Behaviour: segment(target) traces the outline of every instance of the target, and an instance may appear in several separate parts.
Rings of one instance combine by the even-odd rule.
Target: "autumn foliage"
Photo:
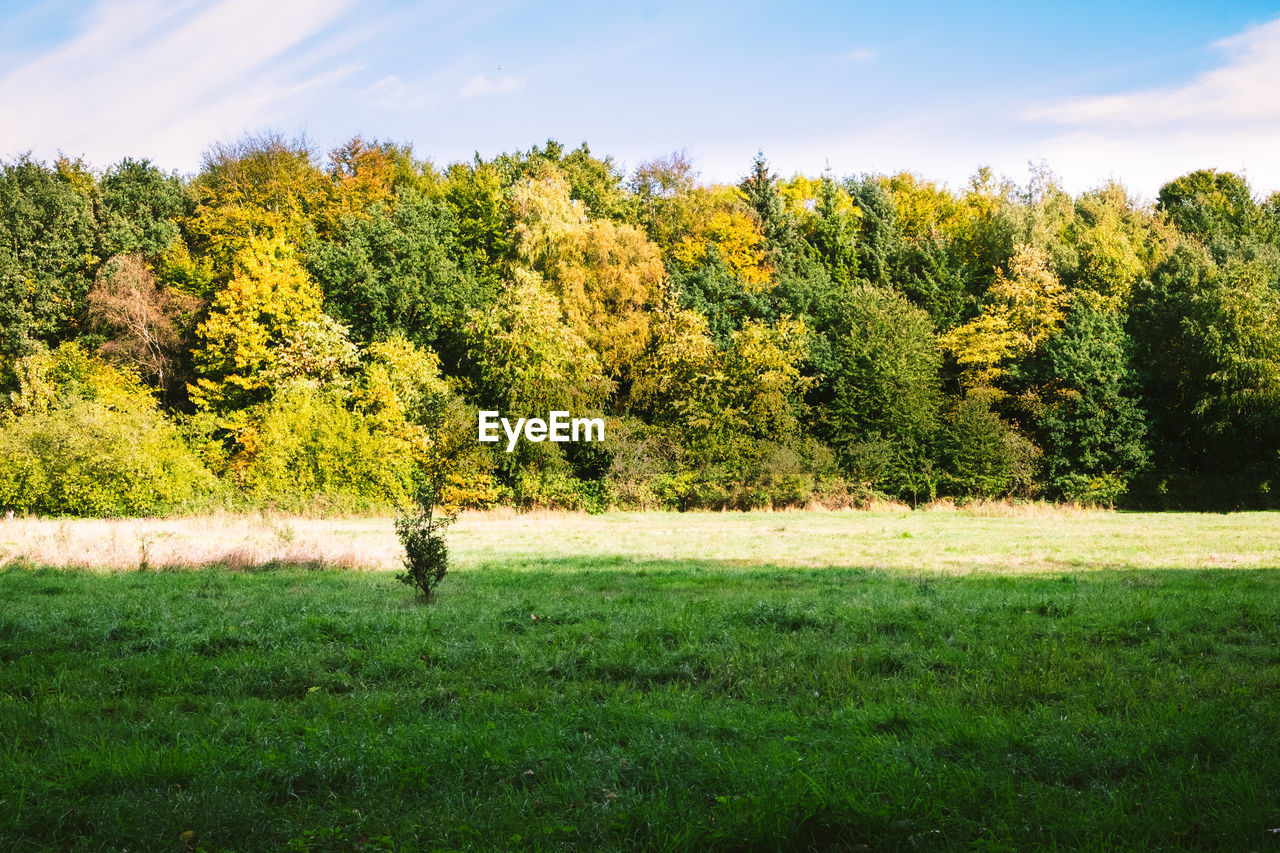
[[[981,169],[959,190],[911,174],[778,177],[761,155],[735,184],[704,184],[683,152],[650,160],[624,175],[611,158],[557,144],[439,167],[400,144],[357,137],[321,157],[305,142],[269,135],[212,145],[198,174],[182,177],[130,158],[99,172],[68,157],[48,165],[26,156],[0,164],[0,508],[48,514],[142,514],[220,505],[346,512],[416,506],[428,474],[445,513],[462,506],[740,508],[855,504],[881,495],[907,501],[1015,497],[1175,506],[1273,506],[1280,467],[1280,199],[1256,199],[1240,176],[1202,170],[1169,182],[1154,205],[1140,204],[1114,183],[1072,198],[1042,166],[1022,186]],[[562,409],[608,421],[602,444],[522,444],[512,453],[473,441],[478,409],[525,417]]]

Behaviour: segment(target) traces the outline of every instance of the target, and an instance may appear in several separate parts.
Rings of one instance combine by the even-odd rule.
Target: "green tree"
[[[1178,230],[1210,242],[1217,238],[1238,239],[1253,232],[1258,227],[1260,215],[1247,181],[1234,173],[1211,170],[1194,171],[1164,185],[1158,194],[1156,210],[1168,216]]]
[[[1280,475],[1280,321],[1280,270],[1270,256],[1234,251],[1220,264],[1201,245],[1183,244],[1135,291],[1129,327],[1136,344],[1135,359],[1143,389],[1145,409],[1152,415],[1156,488],[1170,491],[1176,500],[1201,505],[1246,505],[1270,502],[1270,482]]]
[[[101,259],[98,254],[97,188],[82,163],[61,159],[51,168],[27,155],[0,165],[0,357],[30,353],[38,343],[55,344],[81,331],[86,298]]]
[[[1028,489],[1033,484],[1034,468],[1038,450],[1018,429],[1004,420],[992,409],[989,395],[971,392],[954,400],[946,418],[941,443],[941,458],[943,465],[940,487],[945,493],[955,497],[988,499],[1004,497],[1016,491]]]
[[[188,199],[178,175],[164,173],[149,161],[126,158],[106,171],[100,182],[103,255],[107,257],[136,254],[151,258],[161,255],[180,235],[180,221],[188,211]]]
[[[233,477],[246,496],[259,505],[271,504],[291,510],[369,511],[405,503],[413,492],[415,457],[395,435],[379,428],[379,422],[349,409],[342,395],[299,383],[283,387],[270,401],[252,410],[252,423],[242,436],[242,449],[232,466]]]
[[[323,289],[327,311],[350,326],[353,338],[366,343],[401,335],[417,345],[438,350],[454,370],[465,356],[466,342],[462,329],[470,312],[488,303],[497,287],[466,267],[468,259],[458,237],[459,225],[448,205],[428,198],[413,188],[406,188],[387,205],[378,203],[363,216],[346,218],[334,241],[321,242],[308,257],[308,268]]]
[[[832,379],[831,400],[822,413],[821,434],[836,451],[846,473],[876,489],[912,498],[933,497],[932,445],[941,403],[939,371],[941,360],[929,316],[898,293],[864,285],[852,291],[847,310],[847,332],[839,341],[836,357],[838,367]]]
[[[738,186],[748,205],[758,217],[765,240],[768,259],[775,268],[786,264],[793,257],[803,251],[803,243],[794,214],[787,209],[786,200],[779,186],[778,175],[770,172],[768,163],[762,152],[757,154],[750,171]]]
[[[500,170],[492,164],[483,162],[478,156],[472,163],[455,163],[447,169],[443,186],[445,198],[454,211],[458,225],[457,239],[473,267],[482,278],[497,280],[506,275],[514,257],[513,213]]]
[[[1054,496],[1083,503],[1112,505],[1125,494],[1132,480],[1145,469],[1150,455],[1145,445],[1146,422],[1135,398],[1135,378],[1129,363],[1130,344],[1120,316],[1081,300],[1076,302],[1061,333],[1047,341],[1040,369],[1054,389],[1039,423],[1045,481]]]

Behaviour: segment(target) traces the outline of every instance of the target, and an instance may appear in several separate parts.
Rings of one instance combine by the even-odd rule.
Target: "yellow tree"
[[[582,203],[571,199],[568,181],[554,164],[540,161],[533,175],[516,183],[510,192],[517,257],[526,267],[542,272],[555,249],[558,241],[567,233],[584,227],[588,220],[586,209]]]
[[[353,393],[356,412],[372,423],[374,430],[389,439],[396,457],[414,461],[418,471],[429,477],[438,470],[441,481],[440,506],[449,513],[463,506],[484,507],[497,499],[487,455],[474,440],[475,410],[464,410],[441,373],[439,357],[430,349],[421,349],[401,336],[369,344],[362,380]]]
[[[772,324],[751,320],[733,335],[727,350],[719,350],[711,337],[706,318],[697,312],[677,307],[669,299],[655,318],[655,345],[639,362],[632,403],[659,422],[677,427],[684,433],[686,449],[694,455],[704,452],[724,459],[745,451],[748,443],[760,439],[780,441],[798,432],[801,401],[810,384],[799,369],[808,353],[809,335],[803,323],[786,317]]]
[[[1133,204],[1122,186],[1112,183],[1082,196],[1075,203],[1075,219],[1066,233],[1079,257],[1074,287],[1091,290],[1103,297],[1105,307],[1112,311],[1127,305],[1134,286],[1153,271],[1173,250],[1177,242],[1176,232],[1171,225],[1146,215]]]
[[[472,357],[481,378],[480,396],[483,407],[501,410],[514,416],[543,415],[550,410],[588,411],[601,404],[612,387],[602,374],[598,356],[564,321],[557,299],[546,288],[538,274],[517,267],[512,281],[490,309],[474,312],[468,327]]]
[[[906,241],[916,242],[930,239],[956,230],[963,214],[959,203],[949,190],[911,173],[903,172],[881,180],[894,202],[895,221]]]
[[[941,340],[942,346],[953,353],[964,372],[963,381],[967,388],[992,387],[1003,373],[1003,365],[1011,358],[1028,355],[1035,351],[1063,325],[1070,297],[1050,267],[1046,252],[1022,243],[1016,249],[1009,263],[1009,272],[999,271],[987,297],[987,304],[977,318],[946,333]]]
[[[767,260],[764,237],[758,220],[746,206],[737,188],[719,186],[695,190],[689,194],[690,208],[686,218],[686,233],[672,246],[671,257],[687,270],[706,263],[709,252],[714,252],[729,271],[751,290],[769,289],[773,278],[773,270]]]
[[[652,309],[656,304],[665,273],[659,252],[639,229],[607,220],[589,220],[582,204],[569,198],[569,184],[554,165],[542,164],[535,176],[516,185],[512,190],[518,257],[523,264],[542,275],[547,286],[558,296],[567,326],[599,356],[606,374],[616,381],[629,382],[634,363],[649,341]]]
[[[355,362],[355,350],[346,338],[346,329],[321,312],[322,295],[283,240],[254,237],[235,258],[233,279],[215,296],[206,319],[197,329],[197,344],[192,354],[199,379],[187,388],[197,408],[215,413],[225,418],[224,426],[232,428],[242,425],[243,417],[235,414],[268,398],[275,386],[290,379],[310,377],[319,381],[332,381]]]
[[[290,141],[273,134],[214,146],[205,155],[203,167],[190,186],[197,205],[188,225],[197,253],[210,257],[216,277],[225,282],[233,273],[234,259],[255,237],[278,238],[300,246],[314,233],[316,222],[326,220],[333,195],[333,181],[315,164],[311,151],[304,141]]]
[[[619,381],[629,381],[636,360],[646,347],[651,336],[650,327],[653,306],[657,302],[665,271],[658,251],[637,228],[604,220],[598,220],[562,234],[546,267],[549,282],[558,292],[568,324],[600,357],[607,374]]]

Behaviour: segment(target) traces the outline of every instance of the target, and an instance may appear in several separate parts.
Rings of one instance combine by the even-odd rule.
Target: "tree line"
[[[294,511],[362,511],[406,505],[430,468],[445,464],[450,506],[748,508],[1011,497],[1109,505],[1230,509],[1274,506],[1280,481],[1280,194],[1260,201],[1240,175],[1203,169],[1170,181],[1148,205],[1114,183],[1071,197],[1042,166],[1022,186],[982,168],[958,191],[912,174],[779,178],[761,154],[737,184],[703,184],[683,153],[655,159],[625,173],[613,159],[555,143],[439,168],[404,145],[356,138],[321,157],[306,142],[270,134],[212,146],[194,177],[128,158],[101,171],[66,156],[48,164],[28,155],[0,163],[0,507],[38,514],[126,515],[266,505]],[[607,418],[607,440],[589,444],[520,443],[512,454],[474,440],[479,409],[525,418],[559,410]]]

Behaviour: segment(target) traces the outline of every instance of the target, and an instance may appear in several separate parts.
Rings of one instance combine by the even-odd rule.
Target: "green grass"
[[[1109,569],[1095,560],[1088,538],[1058,541],[1070,571],[946,574],[877,568],[777,566],[753,541],[715,543],[716,559],[685,556],[716,515],[642,522],[677,527],[672,557],[611,553],[602,539],[549,543],[505,529],[486,545],[479,524],[460,537],[463,568],[446,579],[435,607],[416,606],[389,574],[303,570],[92,573],[14,565],[0,572],[0,849],[134,850],[707,849],[1280,849],[1280,634],[1280,575],[1269,569]],[[1019,520],[937,517],[965,554],[986,547],[981,530],[1009,536]],[[1218,542],[1188,538],[1185,548],[1233,555],[1225,531]],[[917,515],[905,549],[932,535],[931,518]],[[574,522],[580,531],[622,529],[619,519]],[[804,516],[756,517],[755,524],[811,525]]]

